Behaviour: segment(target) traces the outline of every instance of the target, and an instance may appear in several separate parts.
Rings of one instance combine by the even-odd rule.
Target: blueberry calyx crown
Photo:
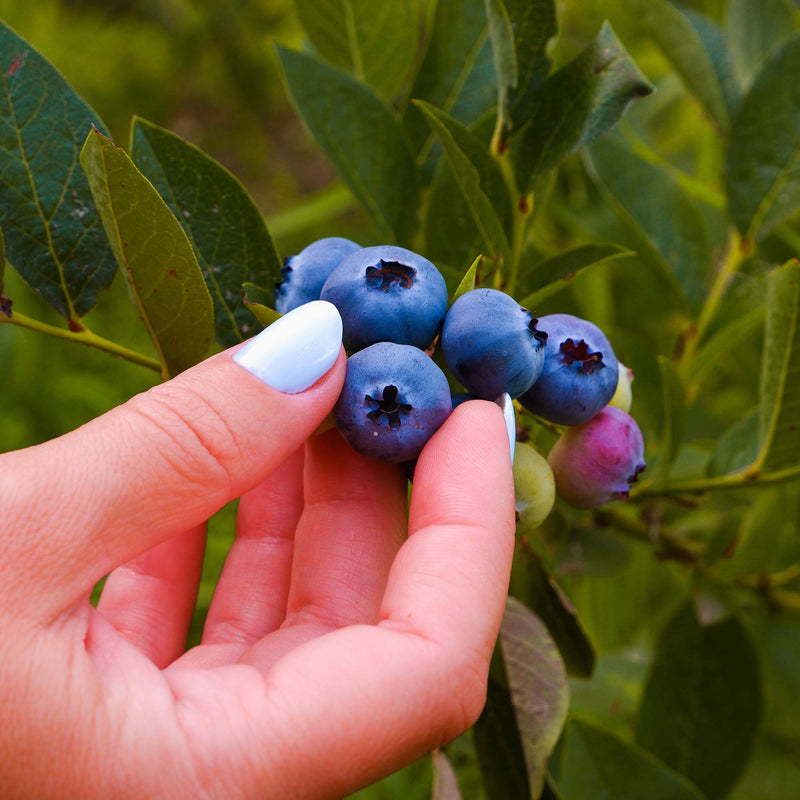
[[[581,362],[580,371],[585,374],[590,374],[606,366],[603,360],[603,354],[600,352],[590,352],[587,343],[582,339],[576,343],[571,337],[561,343],[560,348],[563,363],[570,365],[577,362]]]
[[[631,485],[638,482],[638,478],[639,474],[643,472],[646,468],[646,464],[642,463],[636,466],[632,475],[630,475],[627,479],[628,484]]]
[[[547,332],[538,330],[537,326],[539,322],[538,318],[532,316],[527,309],[522,309],[526,314],[530,315],[530,319],[528,323],[528,328],[538,343],[537,349],[538,349],[546,345],[548,337]]]
[[[400,428],[402,423],[401,417],[401,413],[404,414],[412,410],[412,405],[405,403],[398,402],[398,390],[396,386],[390,384],[384,387],[381,398],[374,398],[369,395],[365,395],[365,400],[369,402],[377,404],[377,408],[372,410],[367,413],[367,418],[372,422],[376,424],[380,422],[382,416],[386,415],[389,427],[392,429]]]
[[[292,262],[294,258],[292,255],[284,259],[280,274],[281,274],[280,280],[276,282],[275,286],[279,293],[285,292],[285,285],[288,279],[289,274],[293,271]]]
[[[411,288],[415,280],[416,272],[414,268],[396,261],[387,261],[380,259],[379,263],[373,266],[367,266],[365,274],[367,285],[387,292],[393,285],[405,289]]]

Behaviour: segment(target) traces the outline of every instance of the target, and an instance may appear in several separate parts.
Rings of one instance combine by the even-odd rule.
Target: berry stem
[[[701,543],[691,541],[671,530],[660,525],[651,525],[639,518],[612,508],[603,508],[595,512],[595,517],[598,523],[612,528],[616,531],[630,538],[653,545],[659,545],[663,547],[667,556],[671,556],[683,561],[695,562],[705,550],[705,546]]]
[[[78,330],[71,330],[51,325],[15,312],[9,317],[0,314],[0,324],[10,324],[57,338],[81,344],[98,349],[156,372],[161,373],[162,369],[159,361],[127,348],[115,342],[102,337],[85,328]]]

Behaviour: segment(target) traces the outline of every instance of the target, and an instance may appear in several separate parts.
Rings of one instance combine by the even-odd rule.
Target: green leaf
[[[667,0],[632,0],[632,9],[678,73],[689,91],[696,97],[718,129],[723,132],[728,127],[730,110],[720,77],[730,73],[730,60],[720,36],[713,43],[709,33],[710,21],[697,14],[688,14]]]
[[[422,101],[416,101],[417,105],[442,143],[453,174],[471,213],[475,225],[490,255],[509,257],[510,248],[507,232],[511,229],[512,210],[507,188],[498,164],[475,136],[465,127],[442,111]]]
[[[500,643],[510,692],[526,762],[529,786],[533,796],[537,796],[543,788],[547,762],[558,739],[567,716],[569,701],[569,692],[565,669],[555,643],[543,623],[525,605],[509,597],[500,633]]]
[[[0,72],[4,77],[0,91],[0,223],[5,231],[7,256],[23,279],[63,316],[77,324],[95,305],[98,291],[108,287],[116,272],[116,265],[98,217],[85,176],[77,167],[80,149],[88,133],[94,128],[104,128],[94,111],[80,99],[53,66],[0,21]]]
[[[662,435],[660,444],[658,460],[647,483],[666,480],[684,442],[687,425],[687,411],[684,385],[668,357],[658,355],[658,363],[662,386],[663,411]]]
[[[730,214],[745,239],[753,240],[762,237],[800,207],[800,83],[795,79],[800,72],[800,35],[794,35],[767,61],[742,101],[732,121],[725,163],[725,180]]]
[[[696,617],[693,604],[688,602],[668,623],[659,641],[653,666],[644,691],[636,733],[637,743],[689,778],[712,800],[724,797],[746,765],[753,743],[760,716],[761,692],[756,654],[744,627],[736,617],[729,617],[710,625],[701,626]]]
[[[754,3],[750,0],[728,0],[726,24],[734,68],[741,85],[746,88],[750,85],[766,60],[774,49],[795,30],[794,16],[789,0],[760,0]]]
[[[528,547],[523,547],[514,560],[510,593],[531,610],[544,623],[558,648],[568,673],[573,676],[588,678],[592,675],[595,664],[595,654],[594,649],[577,615],[577,611],[553,577],[548,573],[540,557]]]
[[[416,55],[420,25],[419,7],[416,0],[382,0],[378,4],[370,0],[295,0],[295,5],[301,22],[316,50],[330,63],[351,73],[359,80],[369,85],[388,100],[393,99],[408,77]]]
[[[793,260],[772,272],[769,278],[764,351],[759,394],[759,431],[760,453],[752,468],[756,474],[788,469],[796,470],[800,475],[800,262]]]
[[[445,266],[460,278],[475,258],[484,248],[471,212],[447,158],[441,158],[437,165],[423,211],[423,252],[441,268]],[[494,121],[491,117],[484,117],[471,131],[487,149],[492,133]]]
[[[496,105],[496,82],[484,0],[438,0],[431,37],[410,94],[412,98],[424,100],[448,113],[452,118],[469,127]],[[430,155],[435,136],[419,109],[413,104],[408,104],[402,121],[408,133],[419,165],[427,164],[426,171],[430,174],[433,164]]]
[[[585,244],[529,266],[521,265],[518,277],[517,295],[523,295],[523,299],[519,301],[523,307],[532,308],[568,286],[574,277],[587,268],[634,255],[633,251],[614,244]]]
[[[274,299],[274,293],[266,290],[259,286],[247,282],[242,285],[242,298],[244,307],[256,318],[261,325],[267,327],[281,317],[282,315],[271,307]]]
[[[451,298],[450,305],[456,301],[459,297],[476,288],[476,282],[478,270],[485,259],[485,256],[479,254],[466,272]]]
[[[498,78],[498,113],[505,136],[511,136],[530,119],[536,92],[549,72],[551,62],[546,53],[546,44],[557,32],[556,8],[553,0],[487,0],[487,10]]]
[[[417,224],[418,186],[415,164],[408,138],[389,108],[377,95],[348,75],[307,55],[280,47],[278,51],[295,106],[317,142],[330,159],[357,199],[371,216],[381,236],[389,243],[408,243]]]
[[[800,517],[800,487],[794,483],[765,488],[758,493],[745,515],[739,528],[735,551],[719,563],[715,573],[727,579],[733,576],[757,576],[780,572],[800,563],[800,540],[797,529],[797,522]]]
[[[714,453],[707,467],[707,476],[714,477],[738,472],[753,464],[759,454],[759,413],[755,411],[734,424],[721,436]]]
[[[486,10],[493,53],[494,65],[497,82],[498,104],[498,123],[503,130],[511,124],[508,115],[509,96],[511,91],[519,85],[518,61],[514,37],[514,29],[506,6],[503,0],[485,0]]]
[[[737,348],[758,334],[764,323],[766,312],[764,305],[759,305],[729,323],[716,332],[693,357],[687,368],[685,376],[687,384],[702,380],[710,375],[715,366],[726,357],[735,359]]]
[[[493,656],[487,690],[487,700],[483,710],[473,729],[474,741],[483,782],[488,798],[517,798],[526,799],[532,797],[528,782],[526,763],[515,711],[512,703],[500,648],[496,646]]]
[[[455,771],[452,765],[444,752],[440,749],[435,749],[432,754],[433,770],[433,783],[431,795],[431,800],[461,800],[461,796]]]
[[[603,134],[615,125],[632,101],[650,94],[653,88],[626,51],[609,24],[605,22],[595,40],[575,59],[550,76],[537,91],[527,122],[520,132],[513,146],[517,184],[521,193],[526,194],[535,180],[556,166],[567,156]]]
[[[674,177],[664,170],[640,159],[616,137],[610,136],[593,143],[589,149],[591,165],[596,176],[615,202],[614,209],[640,243],[639,254],[653,263],[688,301],[689,306],[696,314],[704,300],[706,276],[713,256],[709,233],[701,211],[693,199],[686,194]]]
[[[566,726],[563,742],[560,747],[555,779],[562,800],[684,800],[703,800],[701,793],[687,781],[674,773],[647,753],[627,743],[601,728],[573,717]]]
[[[5,254],[5,242],[2,230],[0,227],[0,293],[2,293],[4,288],[5,272],[6,261]]]
[[[262,216],[242,184],[227,170],[196,147],[169,131],[137,117],[133,123],[131,154],[136,165],[157,189],[185,230],[192,244],[214,304],[217,342],[226,347],[242,341],[254,332],[253,318],[243,304],[241,285],[246,282],[266,287],[273,287],[281,278],[281,261]]]
[[[214,326],[212,301],[190,243],[183,229],[152,185],[136,168],[126,153],[97,131],[91,131],[79,156],[116,259],[127,280],[143,320],[156,348],[162,364],[162,377],[166,380],[203,359],[213,338]]]

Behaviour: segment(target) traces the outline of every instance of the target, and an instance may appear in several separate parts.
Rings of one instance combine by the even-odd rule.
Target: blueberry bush
[[[560,387],[567,416],[553,420],[536,398],[517,403],[517,545],[507,609],[492,665],[485,710],[473,730],[416,764],[357,795],[363,800],[382,797],[721,800],[800,799],[800,208],[800,12],[792,0],[333,0],[42,2],[31,10],[0,2],[0,293],[0,363],[3,373],[0,451],[24,446],[64,431],[158,380],[168,379],[218,349],[246,340],[286,310],[288,278],[317,239],[337,236],[344,257],[361,247],[406,248],[435,264],[447,286],[447,305],[474,289],[502,291],[515,301],[490,332],[511,342],[509,361],[541,359],[529,319],[580,318],[593,330],[562,348],[583,379],[598,375],[598,348],[611,348],[620,379],[602,390],[613,405],[587,421],[572,416],[575,387]],[[227,542],[212,523],[192,637],[197,637]],[[620,435],[630,442],[617,469],[592,467],[588,454],[620,451]],[[372,411],[389,425],[402,413],[402,400],[383,394]],[[422,395],[433,391],[415,367],[407,378]],[[432,359],[462,391],[435,341]],[[453,325],[454,364],[469,334]]]

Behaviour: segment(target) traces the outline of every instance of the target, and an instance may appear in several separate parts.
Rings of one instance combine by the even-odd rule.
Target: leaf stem
[[[683,494],[703,494],[710,491],[746,489],[752,487],[775,484],[800,478],[800,464],[763,474],[751,469],[738,473],[714,477],[690,479],[643,487],[632,491],[632,498],[653,497],[666,497]]]
[[[10,324],[57,338],[81,344],[98,349],[156,372],[161,373],[161,365],[159,361],[118,344],[102,337],[85,328],[81,330],[71,330],[51,325],[15,312],[9,318],[0,314],[0,324]]]
[[[704,552],[705,548],[703,544],[690,541],[673,531],[658,525],[649,525],[644,521],[612,508],[604,508],[596,511],[595,516],[598,523],[611,527],[630,538],[652,545],[660,545],[664,547],[667,554],[672,555],[682,560],[693,562]]]

